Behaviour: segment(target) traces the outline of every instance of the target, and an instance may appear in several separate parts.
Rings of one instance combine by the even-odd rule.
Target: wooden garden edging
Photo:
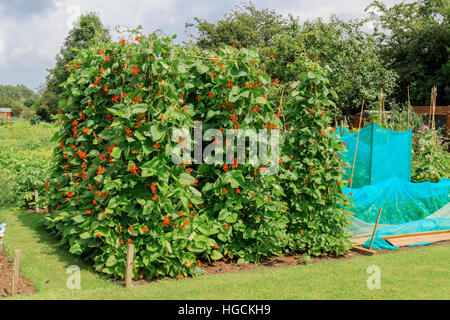
[[[397,246],[407,246],[413,244],[419,243],[436,242],[441,241],[450,240],[450,229],[445,230],[438,230],[432,231],[411,233],[395,235],[386,236],[381,238],[387,241],[392,245]]]

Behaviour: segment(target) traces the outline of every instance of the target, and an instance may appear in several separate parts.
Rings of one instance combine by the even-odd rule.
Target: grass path
[[[215,275],[207,275],[195,278],[154,282],[129,288],[124,288],[111,281],[104,279],[66,250],[57,246],[57,241],[39,226],[40,215],[27,213],[21,210],[0,210],[0,221],[7,223],[4,245],[7,255],[12,258],[14,250],[21,249],[21,269],[26,277],[35,283],[37,293],[31,296],[18,296],[13,299],[197,299],[388,299],[450,299],[450,246],[423,247],[419,249],[365,257],[358,257],[351,260],[331,261],[292,267],[265,268]],[[65,271],[69,265],[78,265],[81,270],[81,290],[69,290],[65,284],[69,276]],[[369,265],[377,265],[381,270],[381,289],[369,290],[365,284],[369,275],[366,271]]]

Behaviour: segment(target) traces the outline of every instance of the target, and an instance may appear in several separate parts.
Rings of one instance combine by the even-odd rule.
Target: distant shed
[[[13,117],[12,116],[11,111],[12,113],[11,108],[0,108],[0,116],[5,116],[9,118]]]

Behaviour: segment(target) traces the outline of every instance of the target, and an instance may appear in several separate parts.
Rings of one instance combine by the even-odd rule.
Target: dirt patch
[[[0,298],[8,297],[11,293],[12,278],[13,270],[13,264],[4,254],[0,253]],[[22,295],[29,295],[34,293],[35,289],[33,283],[29,280],[24,277],[20,271],[19,273],[19,282],[17,288],[17,294]]]

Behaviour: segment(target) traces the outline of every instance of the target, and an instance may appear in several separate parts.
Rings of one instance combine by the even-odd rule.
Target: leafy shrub
[[[418,130],[414,135],[413,143],[412,166],[412,175],[411,180],[414,182],[423,182],[427,181],[436,182],[440,181],[443,177],[450,178],[450,154],[446,151],[448,147],[447,138],[440,136],[438,132],[433,130],[430,130],[428,126],[424,126],[422,130]]]
[[[60,144],[55,150],[52,178],[49,184],[49,205],[53,212],[46,217],[46,226],[73,252],[93,262],[96,270],[112,276],[124,276],[127,242],[135,245],[134,277],[181,277],[193,274],[197,259],[220,259],[225,255],[240,262],[258,261],[261,257],[282,252],[301,251],[316,255],[326,252],[341,254],[349,244],[344,233],[346,197],[339,188],[342,182],[339,176],[343,163],[335,154],[344,147],[332,139],[326,107],[332,103],[328,101],[325,74],[313,63],[306,63],[302,81],[292,85],[286,116],[290,130],[285,130],[279,110],[273,110],[267,96],[279,85],[258,68],[259,59],[254,49],[225,48],[216,53],[185,52],[169,38],[159,38],[154,34],[147,37],[136,37],[135,42],[127,43],[123,41],[81,51],[69,69],[70,75],[65,85],[66,97],[60,101],[58,118],[63,120],[54,139]],[[174,127],[193,129],[195,120],[202,120],[204,128],[233,129],[282,129],[281,159],[270,159],[281,164],[278,175],[264,175],[265,166],[254,167],[249,164],[211,165],[193,163],[193,159],[174,164],[171,155],[174,148],[192,146],[191,142],[171,131]],[[276,153],[271,149],[270,158]]]
[[[36,190],[41,194],[40,201],[40,207],[45,207],[45,183],[49,180],[50,166],[48,159],[40,154],[35,153],[21,152],[13,149],[8,152],[0,149],[0,164],[1,168],[0,172],[3,192],[1,203],[4,206],[11,206],[28,208],[36,206],[34,196]]]
[[[13,123],[14,120],[9,118],[5,116],[0,116],[0,126],[5,126],[3,125]]]

